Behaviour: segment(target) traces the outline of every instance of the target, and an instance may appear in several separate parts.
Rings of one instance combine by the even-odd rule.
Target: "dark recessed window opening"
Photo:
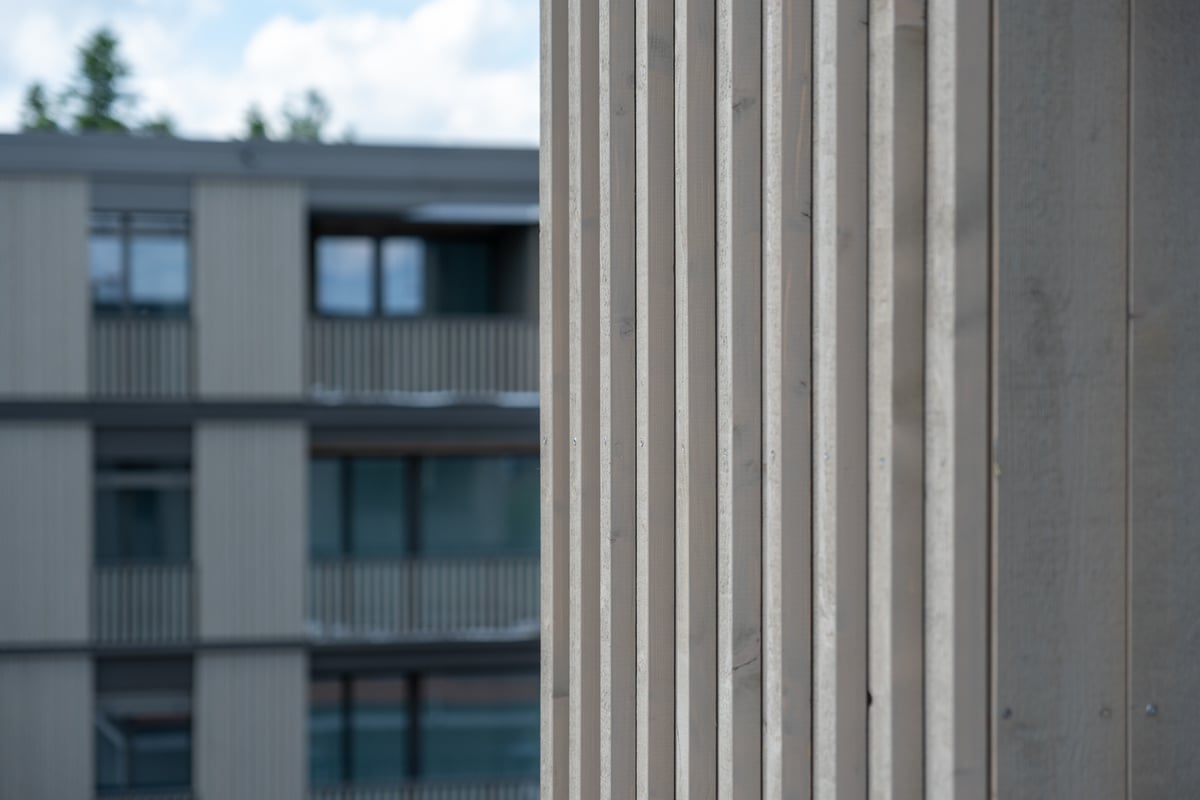
[[[95,480],[96,559],[99,564],[145,563],[149,564],[186,563],[190,560],[191,530],[191,487],[190,464],[180,461],[103,461],[98,464]]]
[[[412,780],[500,779],[529,778],[537,774],[539,750],[538,681],[536,674],[523,672],[499,674],[457,673],[318,673],[310,684],[309,736],[310,781],[313,786],[357,784],[397,784]]]
[[[310,552],[313,559],[430,556],[528,555],[537,553],[539,542],[539,463],[534,455],[456,456],[405,457],[316,457],[310,463]]]
[[[97,790],[101,794],[125,794],[132,791],[189,791],[192,783],[192,702],[191,663],[187,660],[118,660],[97,662],[95,720],[95,754]]]
[[[98,313],[159,316],[187,314],[190,296],[190,264],[188,219],[186,214],[158,212],[93,212],[89,243],[89,267],[93,306]]]

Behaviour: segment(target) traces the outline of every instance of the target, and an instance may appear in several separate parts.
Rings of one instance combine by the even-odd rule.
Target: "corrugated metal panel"
[[[88,631],[88,583],[91,547],[91,438],[84,424],[0,424],[0,642],[13,643],[55,642],[84,642]]]
[[[536,783],[524,781],[503,781],[499,782],[445,782],[392,786],[357,786],[321,788],[310,791],[308,800],[538,800],[539,788]]]
[[[92,665],[85,656],[53,656],[31,657],[19,656],[0,659],[0,798],[16,800],[39,800],[43,798],[87,798],[93,790]]]
[[[87,253],[86,244],[88,199],[87,184],[83,179],[30,177],[20,178],[0,178],[0,396],[40,397],[81,396],[87,389]]]
[[[198,621],[201,638],[273,637],[298,636],[302,631],[304,570],[306,557],[306,432],[300,424],[284,423],[200,423],[195,432],[194,486],[196,517],[195,557],[198,579]]]
[[[303,190],[299,183],[254,181],[197,181],[194,190],[195,313],[196,317],[198,392],[207,397],[265,397],[298,396],[302,385],[303,323],[307,282],[304,252],[305,211]]]
[[[264,800],[268,798],[300,798],[304,795],[307,770],[307,664],[304,652],[296,650],[241,653],[209,653],[198,656],[195,666],[194,767],[193,781],[197,796],[217,800]]]
[[[94,320],[91,329],[90,389],[93,396],[106,399],[185,398],[192,392],[192,354],[190,321],[183,319],[163,319],[115,318]]]

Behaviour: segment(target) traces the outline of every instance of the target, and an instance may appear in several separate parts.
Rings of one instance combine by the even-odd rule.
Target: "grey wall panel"
[[[201,638],[279,637],[300,635],[302,627],[303,590],[307,548],[307,457],[305,428],[297,423],[234,423],[200,423],[195,432],[193,482],[195,517],[194,555],[198,581],[198,621]]]
[[[82,177],[0,177],[0,397],[76,397],[85,394],[87,386],[87,327],[89,319],[87,272],[88,186]]]
[[[1133,797],[1170,797],[1200,786],[1200,763],[1195,748],[1200,737],[1200,603],[1200,537],[1196,536],[1200,513],[1200,423],[1196,415],[1200,384],[1200,162],[1197,137],[1200,121],[1195,87],[1200,83],[1200,16],[1193,1],[1135,2],[1133,9],[1131,186],[1130,341],[1130,451],[1129,612],[1129,777]]]
[[[301,393],[308,266],[304,196],[301,184],[284,182],[203,180],[195,183],[193,200],[195,319],[198,391],[202,397],[294,397]]]
[[[0,424],[0,643],[82,643],[87,635],[89,580],[92,548],[91,437],[86,425],[69,423]]]
[[[19,800],[86,798],[92,795],[94,785],[92,712],[93,706],[92,663],[86,656],[0,656],[0,798]]]
[[[307,772],[307,658],[301,650],[207,653],[197,656],[194,669],[193,784],[199,797],[226,800],[262,800],[266,798],[303,798]]]

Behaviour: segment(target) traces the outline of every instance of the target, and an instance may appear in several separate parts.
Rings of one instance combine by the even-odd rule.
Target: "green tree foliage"
[[[127,132],[129,127],[118,116],[120,106],[130,104],[133,97],[124,91],[124,85],[130,74],[130,69],[119,53],[119,41],[109,28],[101,28],[95,32],[78,48],[79,62],[74,82],[67,94],[80,105],[74,117],[77,131],[94,131]]]
[[[318,142],[322,140],[323,130],[330,118],[330,110],[328,104],[321,93],[315,89],[308,89],[298,106],[290,103],[283,110],[285,140],[301,142]]]
[[[268,124],[259,107],[255,104],[250,106],[245,113],[245,123],[246,127],[245,138],[251,140],[265,140],[270,138],[270,136]]]
[[[156,117],[152,118],[143,123],[139,129],[139,133],[150,136],[165,137],[170,137],[174,136],[174,121],[170,116],[165,113],[161,113]]]
[[[21,125],[23,131],[59,131],[59,126],[54,114],[53,104],[42,84],[34,82],[27,90],[21,116]]]

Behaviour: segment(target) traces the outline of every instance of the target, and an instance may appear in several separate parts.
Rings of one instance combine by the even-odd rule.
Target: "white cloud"
[[[405,16],[375,12],[327,12],[307,21],[285,14],[269,18],[255,30],[231,65],[206,64],[194,49],[195,31],[221,9],[221,0],[179,0],[175,19],[159,10],[131,10],[112,19],[135,74],[141,113],[170,112],[183,136],[225,138],[241,133],[245,109],[253,101],[274,117],[286,99],[314,86],[326,96],[333,108],[332,135],[351,127],[361,141],[424,141],[534,144],[538,135],[537,0],[429,0]],[[18,111],[8,100],[34,77],[60,85],[74,62],[74,47],[60,44],[77,41],[99,20],[91,13],[64,14],[24,14],[22,34],[0,38],[13,64],[20,66],[14,80],[0,80],[0,126],[13,128]]]

